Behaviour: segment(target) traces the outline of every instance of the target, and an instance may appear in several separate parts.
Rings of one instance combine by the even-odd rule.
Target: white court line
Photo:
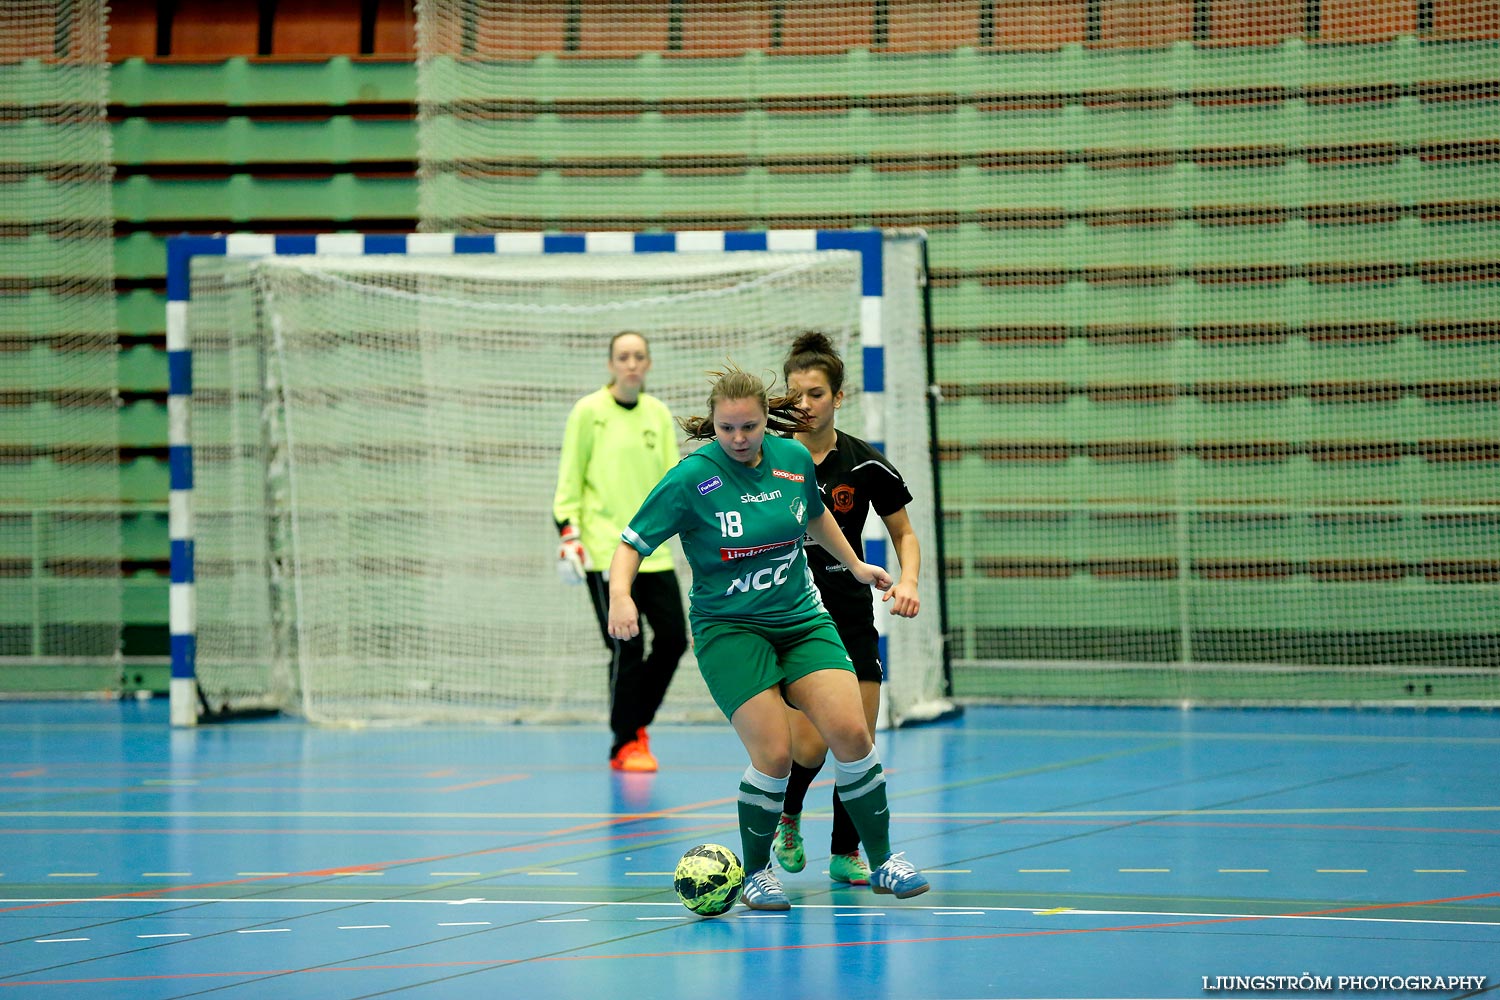
[[[86,942],[91,938],[81,937],[76,938],[37,939],[33,943],[63,943]]]
[[[291,928],[252,928],[250,929],[242,929],[235,933],[244,934],[290,933]]]
[[[465,922],[440,922],[437,926],[444,927],[479,926],[492,926],[491,922],[485,921],[469,921]]]
[[[8,898],[8,904],[35,903],[57,904],[71,902],[133,906],[166,906],[185,902],[247,905],[266,904],[284,907],[295,905],[353,905],[450,906],[459,903],[478,906],[567,907],[616,907],[679,908],[680,902],[627,902],[612,900],[570,900],[563,903],[557,900],[472,900],[378,899],[344,897],[292,898],[174,897],[154,899],[95,897],[70,897]],[[1236,919],[1248,922],[1284,920],[1456,926],[1500,927],[1500,920],[1448,920],[1327,914],[1260,914],[1184,911],[1068,909],[1063,916],[1145,917],[1223,919]],[[1038,912],[1034,907],[985,907],[975,912],[1034,914]],[[798,910],[848,910],[848,903],[838,907],[831,904],[797,904]],[[740,918],[787,915],[749,911]],[[925,909],[914,912],[931,913]]]
[[[183,931],[179,933],[142,934],[135,936],[140,939],[186,938],[192,935]]]
[[[390,929],[392,925],[386,924],[380,924],[378,925],[345,925],[337,927],[340,930],[352,930],[375,929]]]
[[[586,918],[541,918],[536,922],[541,923],[583,923],[590,921]]]

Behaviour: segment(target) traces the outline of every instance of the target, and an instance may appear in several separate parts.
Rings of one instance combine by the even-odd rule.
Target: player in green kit
[[[883,568],[859,560],[821,500],[811,455],[800,442],[765,433],[805,430],[808,426],[794,396],[769,400],[763,381],[732,366],[716,375],[708,401],[709,417],[683,421],[690,438],[715,439],[686,457],[660,480],[627,526],[610,565],[608,631],[621,641],[639,634],[638,612],[630,590],[643,559],[673,535],[679,535],[693,574],[689,617],[700,669],[712,696],[739,736],[751,759],[739,785],[738,810],[746,881],[741,900],[751,909],[786,910],[791,904],[770,866],[770,854],[792,765],[792,743],[785,703],[801,709],[834,755],[837,790],[876,867],[869,878],[874,891],[905,898],[927,891],[928,881],[890,847],[888,806],[884,775],[869,731],[854,668],[815,588],[802,547],[808,535],[862,583],[889,590],[893,581]]]

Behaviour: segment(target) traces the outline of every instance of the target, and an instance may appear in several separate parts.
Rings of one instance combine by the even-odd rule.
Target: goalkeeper
[[[680,592],[670,551],[664,546],[643,562],[630,593],[653,634],[649,654],[643,633],[625,640],[611,639],[608,629],[608,584],[603,570],[618,544],[622,529],[654,486],[678,461],[676,426],[666,405],[643,390],[651,362],[647,341],[641,334],[627,330],[611,338],[607,365],[610,382],[576,402],[566,422],[552,515],[561,535],[557,566],[565,583],[586,584],[609,655],[610,725],[614,736],[609,759],[614,770],[654,773],[659,765],[650,748],[647,730],[666,694],[687,642]]]

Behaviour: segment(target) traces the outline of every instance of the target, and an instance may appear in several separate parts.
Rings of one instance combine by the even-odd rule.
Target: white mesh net
[[[10,2],[0,6],[0,661],[14,659],[44,666],[24,686],[39,691],[70,690],[101,675],[70,675],[65,668],[119,662],[122,610],[121,545],[113,269],[110,137],[105,113],[108,88],[103,3]]]
[[[626,328],[647,334],[654,359],[647,388],[679,416],[704,412],[708,371],[732,361],[773,381],[793,335],[808,328],[827,331],[851,365],[848,418],[861,421],[860,262],[855,253],[791,253],[205,258],[195,261],[188,322],[195,367],[192,419],[195,450],[199,682],[210,708],[277,706],[322,722],[603,718],[607,707],[606,656],[586,594],[557,582],[551,509],[563,424],[574,401],[603,383],[609,335]],[[716,717],[690,655],[678,670],[662,718]],[[930,483],[925,420],[906,425],[902,456]],[[907,253],[904,296],[915,300],[916,258]],[[676,564],[685,595],[691,576],[679,552]],[[916,310],[909,304],[893,314],[911,323]],[[927,646],[937,645],[935,614]]]
[[[920,226],[930,232],[936,376],[944,391],[939,424],[955,695],[974,698],[1117,701],[1494,703],[1500,699],[1500,380],[1496,152],[1500,145],[1500,6],[1478,0],[958,0],[951,2],[532,3],[516,0],[421,0],[418,26],[422,226],[440,231]]]

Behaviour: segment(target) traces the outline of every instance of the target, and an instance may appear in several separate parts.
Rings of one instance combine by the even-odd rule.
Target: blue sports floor
[[[652,735],[662,772],[628,777],[607,770],[602,726],[324,730],[282,719],[172,732],[161,700],[150,703],[0,703],[0,997],[67,998],[554,998],[774,998],[1188,997],[1296,995],[1326,976],[1329,996],[1500,996],[1500,712],[1210,711],[972,708],[956,721],[880,734],[898,848],[929,875],[932,892],[904,902],[827,881],[828,782],[808,795],[809,866],[784,880],[796,906],[789,914],[756,914],[739,907],[715,920],[694,918],[674,900],[669,875],[685,848],[710,841],[738,848],[733,797],[745,758],[728,726],[657,726]],[[1302,991],[1247,977],[1304,976]]]

